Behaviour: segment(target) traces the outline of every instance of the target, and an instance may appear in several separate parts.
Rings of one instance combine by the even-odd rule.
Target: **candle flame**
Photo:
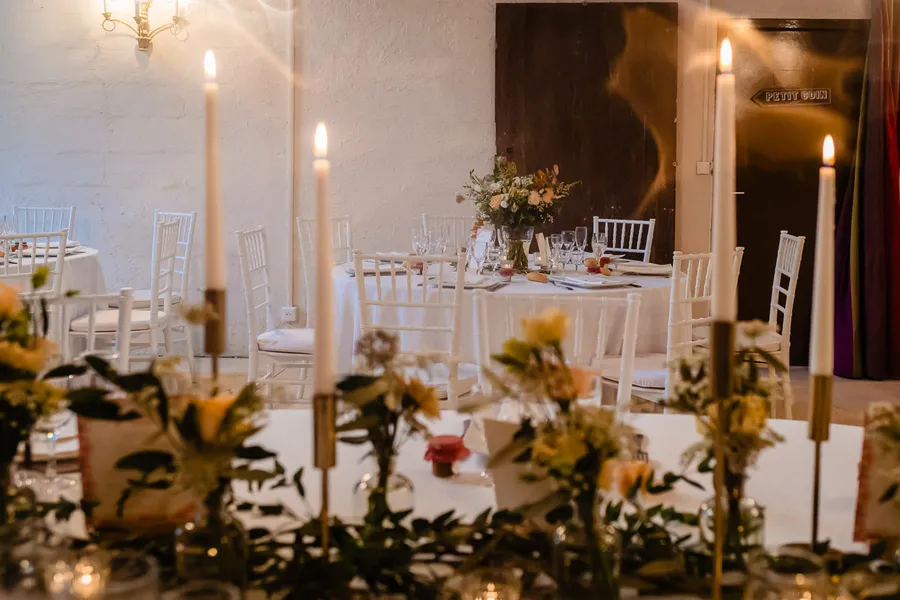
[[[732,68],[733,58],[733,53],[731,44],[729,39],[726,38],[722,44],[720,52],[720,70],[723,72],[730,72]]]
[[[216,78],[217,71],[216,62],[215,56],[211,50],[207,50],[205,54],[204,61],[204,69],[208,82],[214,82]]]
[[[823,147],[823,164],[830,167],[835,165],[835,146],[834,141],[831,135],[827,135],[825,139]]]
[[[319,123],[315,131],[314,142],[315,153],[316,157],[323,158],[327,155],[327,145],[328,147],[327,131],[324,123]]]

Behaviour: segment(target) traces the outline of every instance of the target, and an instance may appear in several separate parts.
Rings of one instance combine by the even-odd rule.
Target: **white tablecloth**
[[[634,281],[642,287],[626,287],[600,291],[576,290],[572,291],[546,283],[530,282],[518,275],[513,282],[497,291],[498,294],[541,294],[554,295],[577,294],[604,294],[622,297],[630,293],[640,293],[641,299],[638,339],[636,350],[637,354],[666,353],[667,325],[671,280],[664,277],[636,277]],[[357,281],[348,275],[343,266],[336,266],[333,271],[335,306],[335,328],[338,365],[339,372],[348,372],[351,365],[355,342],[361,324],[359,311]],[[476,359],[476,326],[473,291],[467,289],[463,305],[460,354],[462,362],[474,363]],[[369,296],[374,297],[376,277],[366,277],[365,282]],[[423,311],[407,311],[403,318],[424,319]],[[398,293],[406,295],[405,278]],[[429,325],[449,325],[449,314],[445,323],[430,322]],[[494,321],[493,326],[503,326],[500,319]],[[389,278],[382,281],[382,286],[389,282]]]
[[[83,294],[92,294],[105,293],[106,286],[99,258],[98,250],[81,246],[76,254],[65,255],[63,271],[62,292],[74,291]],[[14,277],[7,283],[26,292],[30,287],[30,275],[26,276]]]
[[[803,421],[771,420],[772,427],[787,439],[784,443],[762,453],[758,466],[751,473],[746,492],[766,508],[766,545],[808,541],[811,523],[813,445],[807,438],[807,423]],[[857,470],[861,455],[863,428],[832,424],[830,441],[823,445],[820,539],[830,539],[836,548],[846,551],[865,549],[851,540],[857,491]],[[447,480],[433,477],[430,463],[424,462],[425,442],[412,439],[403,446],[397,461],[397,471],[409,477],[415,485],[415,514],[430,518],[452,509],[470,517],[495,504],[493,488],[471,484],[464,474],[479,471],[482,458],[475,455],[460,465],[461,477]],[[312,416],[308,410],[280,410],[271,412],[268,427],[257,436],[257,442],[277,453],[290,474],[304,465],[307,496],[314,510],[319,510],[320,478],[313,466]],[[641,415],[629,415],[628,421],[647,436],[650,460],[662,470],[680,472],[680,455],[690,444],[698,440],[693,417],[682,415]],[[370,459],[360,462],[369,447],[338,444],[338,467],[330,473],[332,514],[348,517],[352,514],[352,490],[359,477],[375,468]],[[711,494],[683,484],[662,499],[683,511],[695,511]],[[466,416],[445,410],[441,420],[431,423],[431,433],[461,433]],[[293,509],[305,513],[303,505],[291,491],[283,491],[278,494]],[[696,480],[710,489],[710,477],[696,476]]]

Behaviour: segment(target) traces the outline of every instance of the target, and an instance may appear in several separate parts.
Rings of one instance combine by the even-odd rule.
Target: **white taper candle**
[[[205,254],[206,266],[206,289],[221,290],[226,289],[223,235],[223,223],[219,174],[218,117],[218,86],[216,82],[216,61],[212,52],[207,50],[204,61],[204,68],[207,80],[205,86],[206,114],[206,250]]]
[[[314,162],[316,189],[315,285],[315,316],[314,375],[314,394],[333,394],[335,385],[336,359],[334,342],[333,293],[332,270],[333,266],[332,249],[332,234],[330,196],[330,163],[327,159],[327,132],[324,124],[320,123],[315,130],[315,154],[317,158]]]
[[[726,39],[722,45],[720,57],[720,72],[716,79],[716,88],[713,192],[714,198],[712,243],[713,261],[713,271],[711,315],[714,320],[732,322],[736,319],[736,292],[733,277],[733,257],[736,244],[735,171],[736,142],[735,119],[735,78],[732,72],[732,51],[730,42]]]
[[[819,187],[814,286],[812,313],[812,328],[810,354],[810,374],[832,376],[833,372],[834,340],[834,250],[836,190],[835,151],[833,138],[829,135],[825,140],[823,150],[823,164],[819,172]]]

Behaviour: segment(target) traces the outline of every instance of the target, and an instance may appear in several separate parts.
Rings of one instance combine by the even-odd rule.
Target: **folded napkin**
[[[636,262],[623,262],[616,263],[615,268],[616,274],[629,275],[656,276],[670,276],[672,271],[672,266],[666,264],[660,265],[660,264]]]

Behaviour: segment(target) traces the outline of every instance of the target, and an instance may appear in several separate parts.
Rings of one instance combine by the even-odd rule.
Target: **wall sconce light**
[[[121,24],[131,30],[136,36],[138,47],[141,51],[148,51],[152,49],[152,39],[164,31],[171,31],[176,37],[183,32],[188,23],[184,15],[189,0],[174,0],[174,12],[171,22],[151,29],[149,18],[149,13],[153,0],[134,0],[134,26],[127,22],[113,17],[109,6],[112,0],[103,0],[103,19],[102,26],[105,31],[111,32],[116,29],[117,24]]]

